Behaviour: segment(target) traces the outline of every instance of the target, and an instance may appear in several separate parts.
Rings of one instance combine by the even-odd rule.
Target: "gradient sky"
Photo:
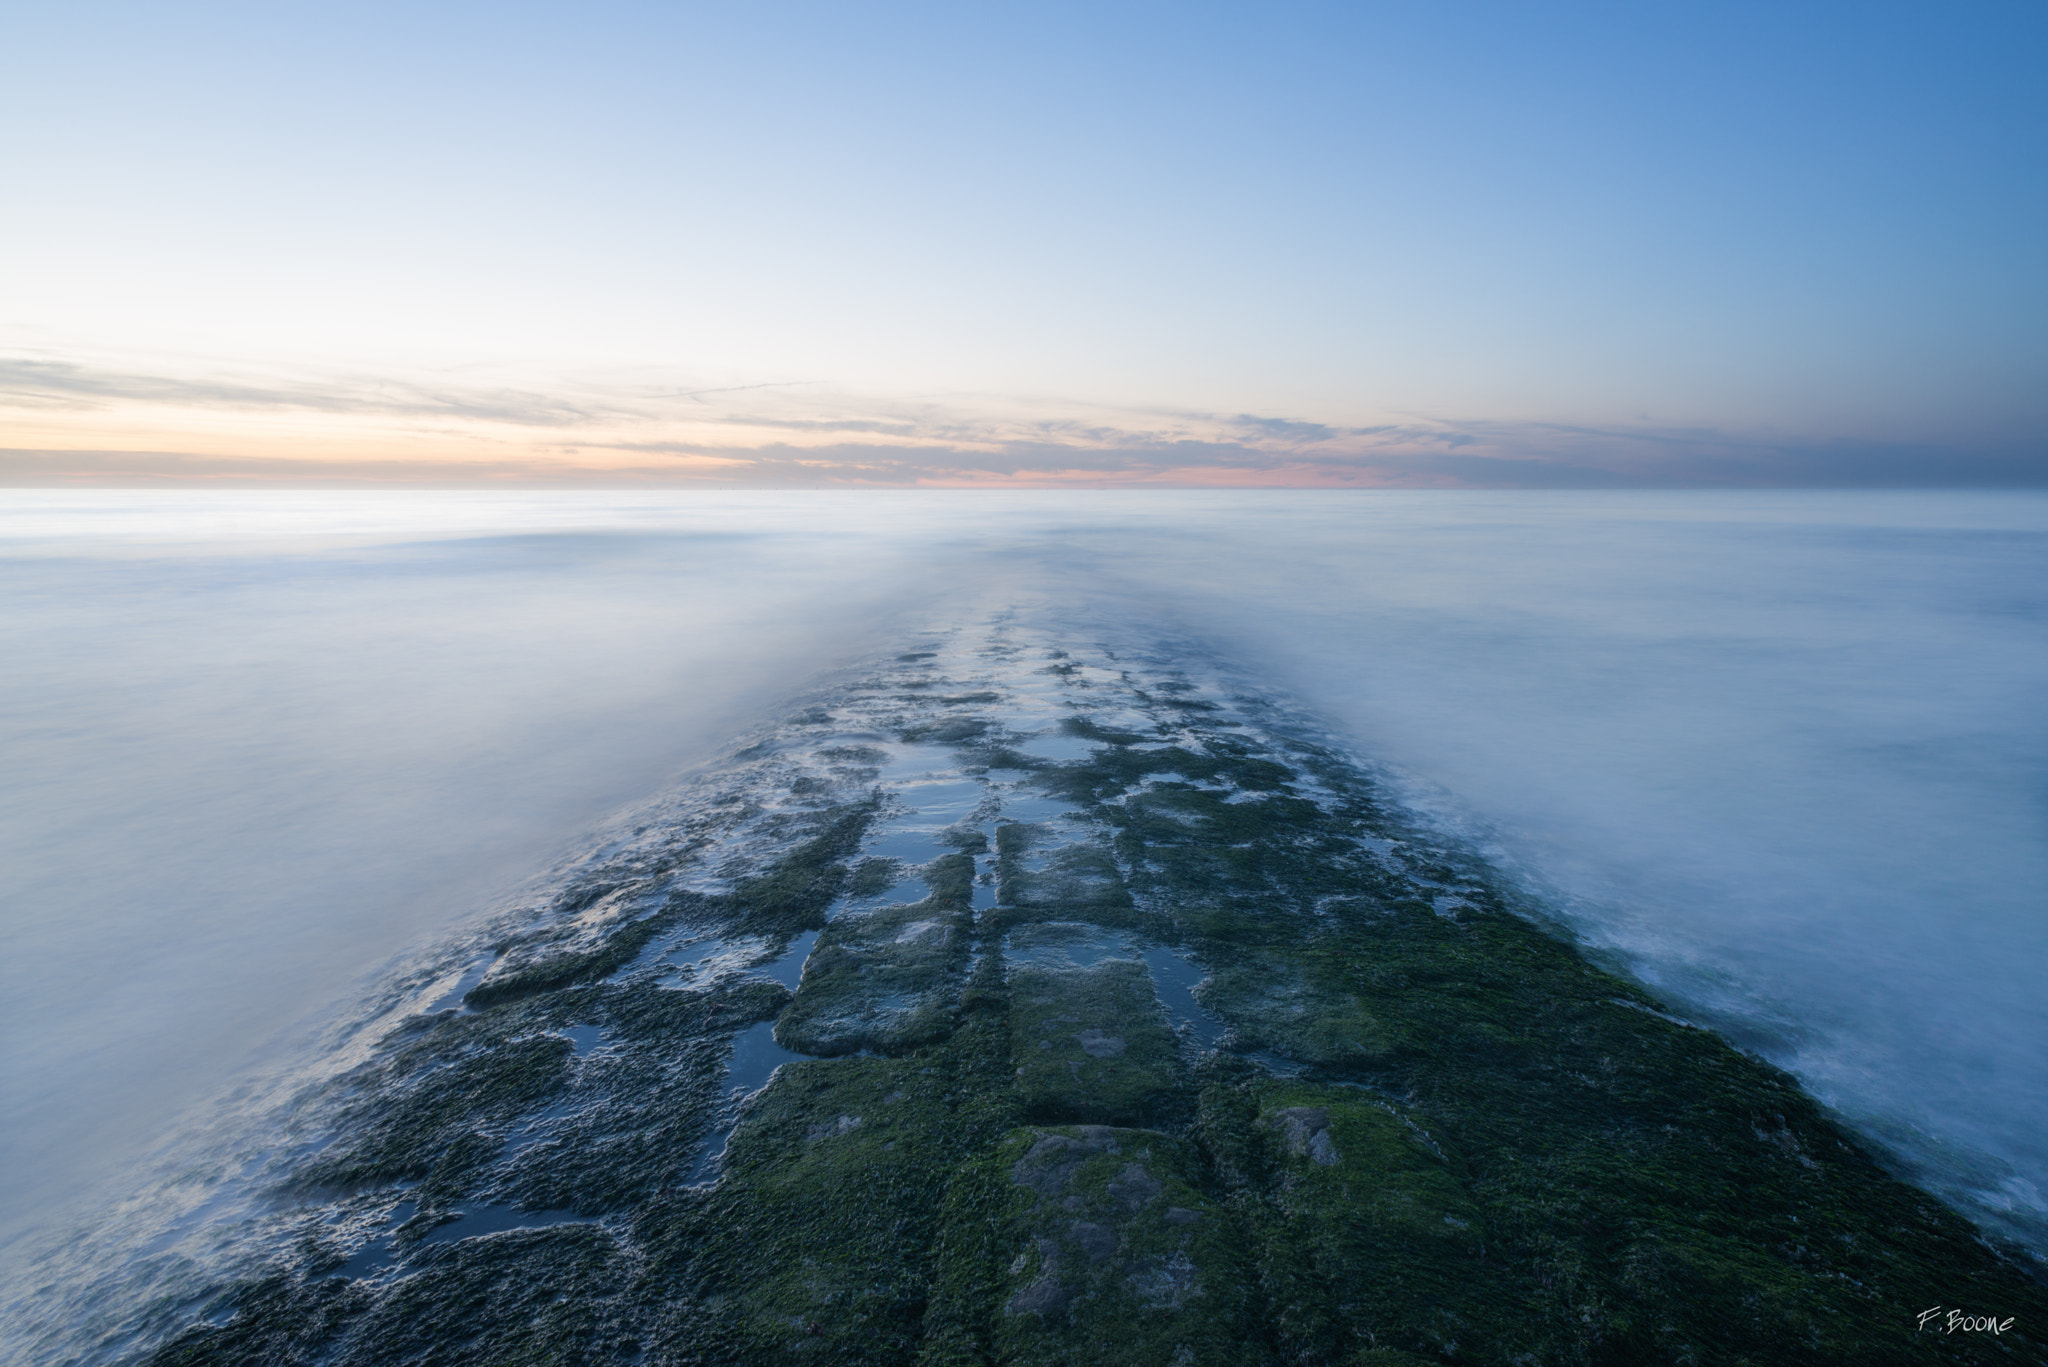
[[[1893,3],[913,4],[101,3],[12,3],[0,52],[0,483],[281,479],[1423,484],[2048,484],[2048,9],[2036,0]]]

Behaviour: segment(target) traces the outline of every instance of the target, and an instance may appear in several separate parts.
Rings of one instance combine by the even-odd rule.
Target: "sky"
[[[1656,3],[776,3],[129,3],[5,1],[0,92],[0,484],[475,483],[1568,487],[2048,485],[2048,11],[2035,0]]]

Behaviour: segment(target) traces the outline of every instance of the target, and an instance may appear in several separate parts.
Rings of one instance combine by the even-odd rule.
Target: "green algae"
[[[577,994],[564,1004],[579,1021],[602,1025],[613,1046],[577,1066],[577,1076],[559,1102],[568,1113],[505,1162],[496,1181],[495,1197],[531,1210],[556,1209],[597,1216],[630,1209],[675,1183],[678,1150],[691,1144],[712,1124],[723,1100],[719,1090],[735,1034],[775,1017],[791,998],[778,984],[742,977],[702,993],[665,990],[645,983]]]
[[[1485,1216],[1455,1174],[1440,1144],[1390,1104],[1338,1088],[1293,1085],[1261,1088],[1254,1135],[1265,1151],[1267,1182],[1252,1197],[1236,1202],[1258,1250],[1260,1279],[1276,1334],[1295,1357],[1334,1361],[1375,1346],[1401,1348],[1432,1357],[1458,1357],[1460,1345],[1512,1342],[1516,1321],[1511,1307],[1501,1304],[1499,1280],[1487,1277]]]
[[[916,1342],[926,1293],[923,1255],[944,1187],[942,1175],[959,1152],[942,1075],[907,1063],[860,1058],[840,1064],[792,1064],[733,1136],[724,1170],[725,1202],[736,1211],[730,1227],[711,1242],[710,1258],[727,1258],[722,1280],[734,1336],[759,1352],[842,1362],[849,1346],[906,1354]]]
[[[1159,928],[1159,917],[1138,908],[1123,879],[1122,867],[1107,842],[1098,840],[1061,842],[1056,834],[1042,823],[1005,822],[995,827],[999,901],[996,923],[1006,925],[1024,924],[1051,914],[1088,920],[1101,925]],[[1034,859],[1033,848],[1051,846]]]
[[[519,946],[525,953],[501,961],[488,977],[465,995],[465,1005],[481,1008],[604,978],[635,959],[654,938],[672,926],[674,916],[657,916],[639,920],[604,938],[597,946],[585,949],[567,948],[549,944]]]
[[[739,880],[730,896],[717,900],[685,891],[668,894],[638,915],[631,914],[634,894],[652,895],[657,883],[650,877],[557,900],[556,912],[577,912],[577,920],[566,927],[545,929],[507,945],[487,976],[464,996],[466,1005],[481,1008],[563,988],[600,981],[628,965],[659,937],[687,919],[720,923],[742,932],[785,938],[824,925],[825,913],[853,875],[845,865],[877,813],[872,799],[820,812],[807,823],[820,829],[758,873]],[[609,917],[593,917],[590,908],[602,898],[617,904]]]
[[[850,874],[847,885],[849,894],[857,898],[868,898],[876,896],[894,886],[900,881],[906,869],[903,861],[894,858],[876,857],[861,860]]]
[[[805,966],[796,997],[777,1023],[776,1038],[784,1047],[816,1055],[839,1055],[870,1049],[893,1052],[942,1038],[952,1029],[957,1001],[969,959],[971,858],[951,853],[924,867],[931,895],[922,902],[842,916],[826,926]]]
[[[1052,1367],[1078,1362],[1156,1367],[1241,1363],[1265,1357],[1236,1223],[1190,1179],[1199,1162],[1187,1143],[1153,1130],[1084,1126],[1017,1128],[959,1172],[949,1193],[933,1320],[944,1328],[925,1345],[919,1367],[986,1362]]]
[[[183,1338],[153,1356],[166,1367],[234,1364],[238,1367],[368,1367],[399,1362],[433,1367],[462,1362],[526,1365],[628,1360],[641,1346],[630,1323],[641,1278],[633,1260],[609,1233],[592,1226],[565,1226],[540,1230],[520,1230],[433,1247],[422,1254],[413,1273],[379,1294],[361,1283],[331,1277],[307,1281],[279,1275],[239,1289],[234,1318],[218,1330]],[[544,1278],[531,1275],[536,1266],[548,1269]]]
[[[1135,960],[1110,960],[1088,968],[1032,966],[1016,969],[1010,976],[1010,1020],[1017,1089],[1025,1115],[1041,1120],[1129,1124],[1165,1116],[1180,1108],[1184,1087],[1178,1041],[1163,1018],[1146,965]]]
[[[876,816],[879,804],[872,799],[821,814],[817,821],[823,828],[760,873],[737,880],[732,896],[731,924],[755,934],[790,935],[823,927],[829,906],[842,894],[850,874],[847,865]]]
[[[752,1105],[731,1140],[718,1187],[703,1197],[697,1238],[681,1240],[672,1275],[692,1289],[695,1341],[720,1346],[708,1361],[779,1362],[794,1357],[833,1363],[907,1363],[924,1336],[939,1222],[958,1164],[1016,1124],[1013,1099],[1002,1084],[1007,1071],[1007,1039],[993,1000],[983,1000],[949,1040],[898,1059],[867,1058],[788,1064]]]
[[[1332,1066],[1367,1063],[1387,1056],[1394,1048],[1387,1026],[1368,1008],[1366,996],[1348,982],[1340,952],[1249,950],[1224,962],[1195,993],[1197,1000],[1231,1022],[1243,1046],[1309,1064]]]
[[[624,1114],[595,1094],[548,1138],[496,1176],[497,1184],[535,1208],[613,1209],[658,1182],[676,1138],[706,1124],[715,1106],[714,1086],[733,1034],[753,1023],[772,1018],[791,998],[783,987],[757,978],[741,978],[703,994],[663,991],[647,985],[565,992],[552,1001],[531,999],[477,1014],[447,1014],[421,1019],[391,1054],[337,1080],[344,1099],[337,1125],[348,1136],[302,1168],[294,1179],[301,1188],[350,1190],[378,1182],[417,1181],[428,1198],[451,1199],[477,1189],[477,1179],[498,1163],[514,1123],[551,1103],[585,1100],[578,1069],[571,1064],[572,1042],[556,1031],[575,1023],[598,1023],[637,1048],[605,1061],[607,1091],[629,1084],[637,1100]]]
[[[470,1041],[450,1041],[442,1029],[399,1055],[379,1076],[358,1080],[368,1093],[352,1109],[364,1122],[359,1139],[306,1168],[299,1178],[306,1187],[349,1187],[389,1180],[426,1180],[431,1190],[453,1194],[498,1149],[491,1133],[566,1086],[570,1041],[554,1034],[492,1042],[494,1047],[476,1050]]]

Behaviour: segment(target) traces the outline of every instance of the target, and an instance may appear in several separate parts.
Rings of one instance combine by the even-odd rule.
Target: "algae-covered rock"
[[[923,1340],[941,1213],[961,1162],[1014,1127],[1014,1098],[1006,1087],[1007,1038],[997,1013],[974,1009],[948,1040],[899,1059],[859,1058],[787,1064],[751,1104],[729,1144],[717,1187],[709,1192],[669,1276],[677,1288],[689,1287],[697,1316],[677,1350],[680,1361],[738,1362],[908,1363]]]
[[[1333,970],[1326,954],[1252,950],[1230,958],[1194,993],[1200,1002],[1223,1018],[1247,1047],[1305,1063],[1331,1065],[1369,1062],[1387,1054],[1393,1046],[1389,1031],[1367,1006],[1366,998]]]
[[[1104,956],[1100,951],[1107,947],[1128,950],[1131,942],[1121,936],[1080,921],[1047,920],[1028,922],[1010,930],[1005,939],[1006,952],[1021,965],[1040,959],[1061,964],[1078,966]]]
[[[541,1126],[519,1132],[498,1164],[491,1199],[529,1210],[570,1210],[595,1216],[630,1209],[673,1185],[687,1163],[688,1145],[710,1125],[726,1099],[721,1093],[735,1033],[772,1018],[790,998],[780,984],[746,976],[725,981],[709,992],[669,990],[646,983],[570,995],[564,1025],[599,1032],[603,1045],[571,1065],[569,1088],[551,1100],[548,1110],[562,1112]]]
[[[805,820],[817,832],[774,860],[760,872],[736,880],[731,897],[736,906],[735,923],[755,934],[792,934],[818,926],[850,877],[846,864],[877,815],[877,803],[871,798],[827,809]]]
[[[1178,1044],[1162,1013],[1145,963],[1116,958],[1088,968],[1027,965],[1014,971],[1010,979],[1010,1023],[1017,1087],[1025,1114],[1044,1120],[1131,1123],[1171,1113],[1184,1080]]]
[[[1074,841],[1036,824],[1004,823],[995,829],[1000,900],[999,919],[1004,924],[1020,923],[1048,913],[1090,921],[1097,924],[1149,926],[1155,919],[1136,910],[1113,852],[1097,839]]]
[[[933,1319],[951,1330],[930,1342],[921,1363],[981,1361],[1048,1367],[1080,1362],[1155,1367],[1222,1367],[1263,1359],[1238,1230],[1228,1214],[1190,1182],[1195,1157],[1184,1143],[1154,1131],[1083,1125],[1015,1130],[960,1174],[949,1207]]]
[[[367,1094],[356,1099],[355,1110],[364,1120],[356,1136],[302,1169],[298,1180],[307,1187],[349,1187],[382,1180],[427,1180],[438,1192],[458,1193],[501,1147],[493,1136],[523,1112],[561,1091],[569,1081],[570,1041],[552,1033],[505,1039],[475,1022],[448,1020],[388,1063],[358,1079]]]
[[[629,1357],[640,1345],[629,1321],[636,1268],[615,1237],[596,1225],[567,1225],[548,1229],[518,1230],[437,1246],[414,1275],[401,1281],[353,1328],[330,1361],[338,1367],[367,1367],[396,1360],[426,1363],[448,1357],[445,1345],[461,1342],[463,1355],[476,1362],[533,1363]]]
[[[887,1346],[902,1355],[916,1343],[926,1290],[926,1258],[939,1203],[961,1139],[946,1076],[908,1061],[856,1059],[787,1065],[732,1136],[719,1195],[729,1223],[716,1234],[709,1257],[721,1263],[717,1289],[733,1336],[748,1351],[825,1362],[853,1361]]]
[[[667,888],[660,876],[682,861],[683,852],[637,865],[634,877],[609,880],[586,877],[574,881],[555,902],[562,919],[528,931],[505,946],[484,977],[464,996],[468,1006],[483,1007],[603,979],[626,967],[652,943],[687,919],[721,923],[745,933],[781,938],[818,927],[849,878],[845,864],[876,814],[872,798],[802,814],[781,824],[795,826],[803,837],[754,873],[737,880],[730,896],[719,899]],[[685,843],[685,852],[702,843],[702,837]]]
[[[609,1231],[581,1223],[546,1229],[517,1230],[427,1247],[415,1259],[412,1274],[384,1288],[336,1277],[303,1280],[277,1275],[236,1292],[234,1317],[219,1329],[188,1335],[154,1355],[152,1361],[166,1367],[368,1367],[402,1363],[562,1363],[630,1358],[641,1347],[635,1326],[637,1268]]]
[[[1458,1345],[1512,1341],[1512,1307],[1499,1303],[1503,1280],[1486,1268],[1483,1214],[1450,1170],[1439,1144],[1392,1106],[1346,1089],[1287,1084],[1263,1090],[1257,1115],[1258,1136],[1269,1150],[1274,1177],[1267,1200],[1245,1205],[1255,1232],[1262,1284],[1274,1325],[1291,1355],[1312,1360],[1340,1360],[1346,1354],[1379,1345],[1455,1357]]]
[[[967,967],[972,916],[964,895],[935,893],[922,903],[844,914],[826,926],[806,963],[796,996],[776,1027],[776,1039],[787,1048],[816,1055],[840,1055],[864,1049],[895,1051],[942,1038],[953,1026],[954,1010]],[[949,855],[936,862],[972,866],[965,855]]]
[[[2043,1363],[2048,1307],[2035,1263],[1893,1177],[1797,1083],[1592,964],[1479,859],[1410,825],[1367,775],[1268,704],[1146,661],[1045,638],[1026,650],[1001,619],[972,641],[904,652],[877,681],[805,710],[565,876],[535,916],[435,972],[472,986],[461,1010],[421,1007],[299,1100],[305,1154],[269,1192],[251,1272],[197,1298],[155,1364],[496,1367],[507,1363],[733,1367],[800,1362],[867,1367],[1392,1367]],[[958,821],[910,828],[890,772],[947,785]],[[1914,1316],[1934,1304],[2012,1320],[2001,1334],[1922,1333]],[[911,905],[873,905],[913,871],[930,893]]]

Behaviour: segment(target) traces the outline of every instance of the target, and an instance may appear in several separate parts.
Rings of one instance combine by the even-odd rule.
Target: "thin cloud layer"
[[[450,375],[407,379],[355,376],[171,375],[60,358],[0,358],[0,483],[15,485],[217,483],[877,485],[1050,487],[1205,486],[1501,488],[2030,486],[2048,484],[2048,451],[2041,443],[1998,446],[1772,438],[1714,430],[1407,417],[1374,425],[1340,426],[1276,415],[1127,410],[996,397],[892,400],[845,394],[808,381],[693,387],[652,376],[481,383]]]

